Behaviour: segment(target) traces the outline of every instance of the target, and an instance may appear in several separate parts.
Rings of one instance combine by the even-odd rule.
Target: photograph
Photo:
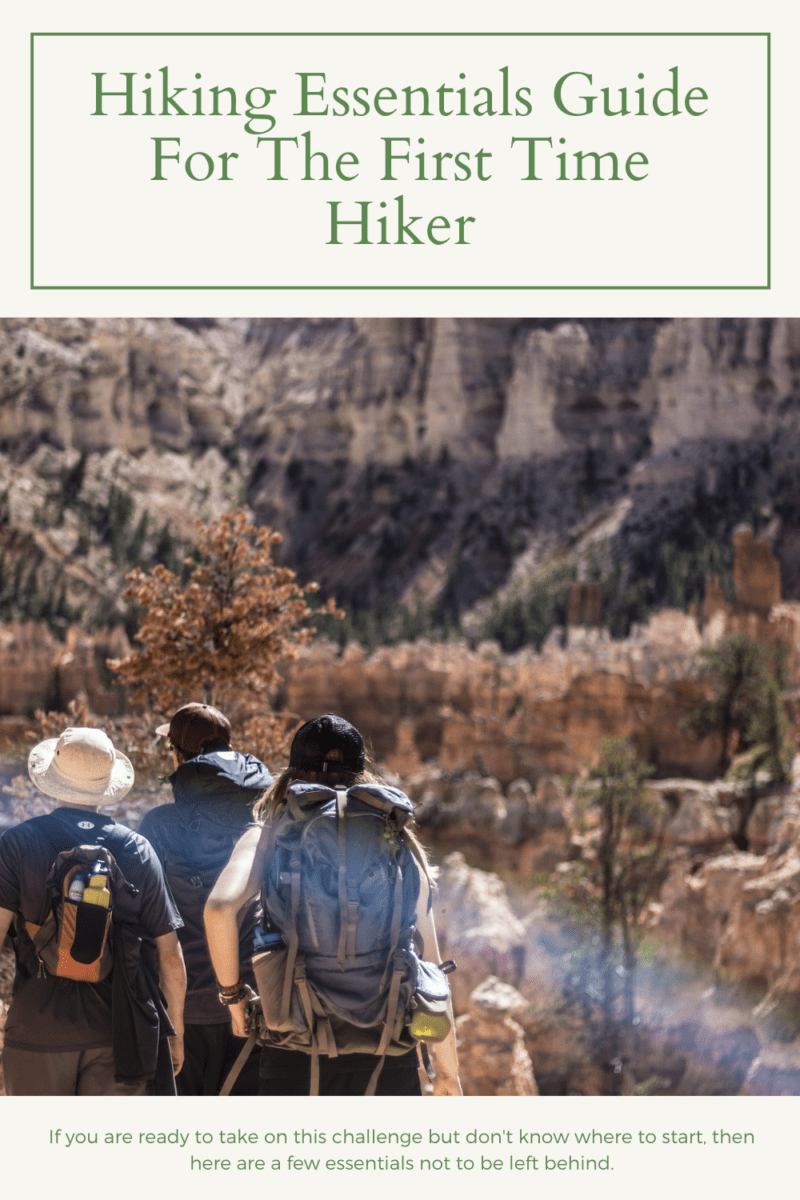
[[[141,317],[0,317],[0,1022],[5,1096],[178,1096],[192,1096],[561,1097],[652,1098],[798,1096],[800,1079],[800,317]]]

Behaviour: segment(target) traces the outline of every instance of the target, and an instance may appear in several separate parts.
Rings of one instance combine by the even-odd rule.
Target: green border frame
[[[297,32],[243,31],[109,31],[32,31],[30,35],[30,290],[165,291],[169,290],[272,291],[606,291],[650,291],[771,290],[771,33],[766,31],[545,31],[455,31],[301,31]],[[47,285],[34,283],[34,57],[35,37],[307,37],[479,37],[747,37],[766,38],[767,64],[767,129],[766,232],[767,282],[763,284],[739,285],[449,285],[129,285]]]

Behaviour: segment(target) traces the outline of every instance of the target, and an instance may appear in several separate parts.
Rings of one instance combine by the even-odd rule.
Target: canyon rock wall
[[[244,499],[259,519],[282,530],[286,560],[345,602],[364,607],[384,596],[432,605],[442,615],[459,615],[518,572],[536,570],[588,520],[629,499],[605,538],[616,561],[658,555],[659,535],[687,503],[717,506],[724,536],[756,506],[774,526],[786,597],[800,597],[800,492],[795,482],[800,451],[800,321],[789,319],[570,320],[536,319],[251,319],[37,318],[0,321],[0,464],[4,477],[0,548],[23,554],[34,545],[72,595],[114,593],[120,564],[89,558],[70,510],[53,515],[53,495],[84,450],[88,455],[83,497],[105,505],[112,484],[132,497],[134,509],[188,539],[195,516],[211,517]]]
[[[790,691],[785,702],[796,744],[800,745],[800,711],[796,691],[800,676],[800,602],[774,604],[766,616],[746,603],[724,604],[701,629],[693,615],[667,609],[620,641],[595,628],[570,627],[565,646],[551,639],[537,652],[531,648],[507,656],[492,642],[471,649],[464,643],[403,643],[370,653],[353,643],[342,654],[328,641],[313,642],[295,662],[284,665],[280,699],[284,711],[304,721],[324,710],[339,713],[363,731],[375,757],[406,780],[425,762],[460,779],[466,771],[495,778],[505,785],[520,778],[532,781],[549,774],[579,775],[592,760],[603,737],[626,737],[660,775],[690,774],[699,778],[712,778],[719,766],[720,746],[715,735],[698,741],[682,725],[707,692],[697,673],[698,653],[732,631],[746,633],[769,648],[784,648]],[[83,701],[97,715],[125,712],[125,695],[105,666],[107,657],[123,657],[129,645],[120,628],[91,635],[72,625],[61,643],[43,624],[0,626],[0,715],[31,715],[36,707],[65,709],[71,700]],[[488,802],[479,788],[460,802],[465,811]]]
[[[72,700],[87,704],[90,711],[100,716],[120,714],[126,710],[126,696],[104,664],[107,658],[127,654],[130,645],[121,629],[106,630],[94,635],[88,634],[76,626],[71,626],[63,643],[54,637],[45,624],[32,623],[0,626],[0,716],[31,716],[36,709],[64,711]]]
[[[572,628],[566,647],[549,641],[539,653],[528,649],[506,656],[492,643],[471,650],[465,644],[417,642],[379,649],[370,655],[353,644],[340,657],[331,645],[318,642],[286,670],[286,706],[305,718],[324,710],[342,713],[368,735],[376,755],[405,778],[416,762],[434,760],[442,770],[473,770],[507,782],[520,777],[534,779],[542,773],[578,773],[592,760],[602,737],[629,737],[641,757],[653,764],[660,774],[715,775],[721,750],[714,736],[699,742],[683,728],[683,722],[707,693],[696,675],[697,653],[731,631],[745,632],[768,646],[784,644],[793,686],[800,671],[800,603],[790,601],[773,607],[767,619],[733,605],[700,630],[694,616],[666,609],[623,640],[611,640],[603,630]]]

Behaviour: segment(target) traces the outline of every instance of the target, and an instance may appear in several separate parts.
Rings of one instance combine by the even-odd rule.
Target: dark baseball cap
[[[204,744],[213,741],[221,741],[229,746],[231,735],[231,726],[229,720],[218,710],[210,705],[198,703],[189,703],[176,711],[169,723],[162,724],[156,730],[157,734],[168,737],[173,746],[187,756],[192,756],[202,753]]]
[[[362,736],[354,726],[344,719],[332,714],[327,714],[312,719],[302,726],[295,735],[291,747],[289,765],[298,769],[321,772],[330,771],[347,771],[359,774],[365,767],[365,752]],[[339,751],[341,757],[330,758],[332,751]]]

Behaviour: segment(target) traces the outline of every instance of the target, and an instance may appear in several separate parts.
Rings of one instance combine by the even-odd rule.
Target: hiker
[[[175,1094],[173,1074],[181,1071],[185,973],[177,931],[182,922],[170,896],[160,864],[147,840],[100,812],[102,807],[121,800],[133,786],[134,772],[130,761],[101,729],[72,727],[34,746],[29,755],[28,772],[39,791],[56,801],[53,811],[6,830],[0,841],[0,946],[12,925],[16,967],[13,995],[6,1020],[3,1071],[8,1095],[120,1095]]]
[[[246,1036],[250,993],[240,972],[236,913],[261,890],[268,949],[255,959],[262,1008],[260,1095],[344,1094],[421,1095],[417,1046],[403,1022],[417,1000],[413,982],[427,971],[444,1017],[440,1043],[431,1046],[435,1095],[461,1095],[449,990],[438,966],[438,949],[430,905],[431,887],[427,859],[408,826],[412,806],[403,793],[384,784],[366,758],[362,734],[343,718],[328,714],[305,723],[293,737],[289,763],[255,811],[262,824],[245,832],[212,892],[206,910],[206,930],[222,1003],[230,1008],[234,1034]],[[429,962],[418,962],[412,941],[415,924]],[[261,965],[276,977],[272,983],[260,974]]]
[[[253,806],[274,780],[270,772],[258,758],[230,750],[231,726],[226,716],[211,705],[190,703],[177,710],[168,723],[155,731],[166,738],[175,769],[169,779],[175,801],[147,812],[139,831],[151,842],[160,860],[183,922],[179,935],[186,965],[188,983],[184,1015],[184,1066],[176,1082],[179,1095],[217,1095],[241,1048],[241,1041],[232,1035],[229,1011],[219,1004],[217,983],[208,953],[202,913],[211,890],[239,838],[253,819]],[[257,918],[256,903],[250,905],[240,919],[239,944],[245,979],[254,982],[249,967]],[[235,1094],[256,1094],[258,1085],[258,1057],[256,1053],[238,1078]]]

